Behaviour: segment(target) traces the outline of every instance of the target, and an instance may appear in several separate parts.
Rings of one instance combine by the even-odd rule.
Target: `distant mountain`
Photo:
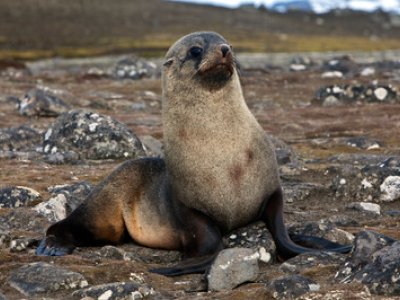
[[[283,13],[294,10],[303,11],[313,12],[318,13],[325,13],[335,9],[343,10],[366,11],[370,12],[382,10],[383,11],[393,13],[400,14],[400,1],[396,0],[339,0],[335,1],[317,0],[279,0],[271,2],[263,6],[271,10],[276,11]]]

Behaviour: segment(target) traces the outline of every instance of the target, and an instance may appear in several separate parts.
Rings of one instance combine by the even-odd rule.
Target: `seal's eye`
[[[200,56],[203,52],[203,49],[199,47],[195,46],[191,48],[190,48],[189,52],[191,55],[191,56],[196,58]]]

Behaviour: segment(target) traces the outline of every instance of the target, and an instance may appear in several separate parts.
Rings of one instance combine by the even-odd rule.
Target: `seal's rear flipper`
[[[210,255],[193,258],[187,259],[183,261],[179,264],[170,267],[150,269],[150,272],[159,274],[167,276],[175,276],[187,274],[200,273],[205,273],[210,267],[214,260],[218,254],[218,251],[217,253]]]
[[[331,250],[332,248],[332,251],[345,254],[345,253],[349,253],[352,249],[352,245],[345,246],[341,244],[334,242],[331,241],[321,237],[310,236],[304,235],[294,234],[290,234],[290,239],[295,243],[300,245],[304,247],[322,250]]]
[[[281,188],[278,188],[270,197],[266,199],[260,213],[260,219],[265,222],[275,242],[278,256],[283,259],[288,259],[302,253],[321,251],[329,251],[339,253],[347,253],[351,251],[352,246],[344,246],[340,244],[329,241],[323,238],[306,236],[300,235],[296,236],[292,239],[288,234],[283,219],[283,194]]]

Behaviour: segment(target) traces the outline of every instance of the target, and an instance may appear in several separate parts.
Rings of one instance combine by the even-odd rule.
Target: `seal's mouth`
[[[232,62],[228,62],[226,61],[224,62],[220,62],[213,65],[208,66],[208,68],[201,70],[199,70],[199,74],[202,76],[219,76],[217,75],[224,77],[229,78],[233,75],[234,69]]]
[[[231,78],[234,72],[234,62],[232,56],[223,57],[212,60],[207,60],[199,66],[197,74],[204,79],[219,81],[225,81]]]

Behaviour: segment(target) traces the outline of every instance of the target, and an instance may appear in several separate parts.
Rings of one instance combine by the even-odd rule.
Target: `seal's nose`
[[[221,50],[223,57],[226,57],[227,53],[229,53],[230,49],[230,46],[226,44],[222,44],[221,46]]]

